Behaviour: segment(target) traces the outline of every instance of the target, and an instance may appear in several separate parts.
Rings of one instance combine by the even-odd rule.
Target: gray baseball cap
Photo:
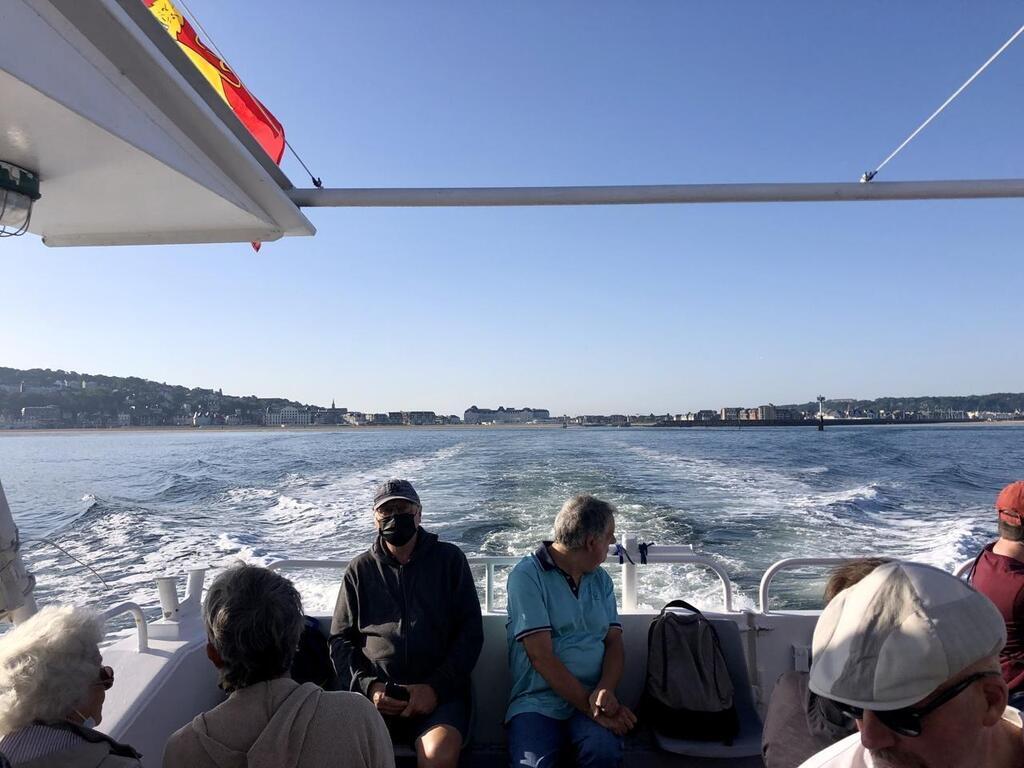
[[[375,494],[373,506],[374,512],[384,504],[390,501],[398,499],[405,500],[421,506],[420,498],[410,482],[406,480],[393,478],[386,481],[378,488]]]
[[[893,562],[877,568],[857,584],[839,593],[824,609],[814,631],[809,690],[819,695],[868,710],[881,711],[903,708],[919,702],[952,677],[978,661],[998,654],[1007,640],[1006,625],[999,611],[989,599],[950,573],[930,566],[911,562]]]

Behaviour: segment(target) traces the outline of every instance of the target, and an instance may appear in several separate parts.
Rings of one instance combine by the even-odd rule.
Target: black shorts
[[[446,725],[456,728],[460,734],[464,744],[468,742],[470,719],[470,706],[469,699],[465,697],[457,697],[439,704],[434,711],[427,715],[406,718],[394,716],[385,716],[384,719],[393,741],[398,744],[413,745],[422,734],[439,725]]]

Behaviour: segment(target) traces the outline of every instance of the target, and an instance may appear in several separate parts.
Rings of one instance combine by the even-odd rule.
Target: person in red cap
[[[996,500],[999,539],[984,548],[974,563],[969,579],[973,586],[992,600],[1002,614],[1007,626],[1007,642],[1000,655],[1003,676],[1009,688],[1011,705],[1020,708],[1024,703],[1024,481],[1016,481],[1003,488]]]

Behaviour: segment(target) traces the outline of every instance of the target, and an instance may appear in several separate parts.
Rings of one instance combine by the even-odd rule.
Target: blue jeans
[[[514,716],[507,725],[507,733],[510,768],[554,768],[562,757],[564,764],[589,768],[617,768],[622,765],[623,739],[579,712],[575,712],[569,719],[563,721],[536,713],[525,713]]]

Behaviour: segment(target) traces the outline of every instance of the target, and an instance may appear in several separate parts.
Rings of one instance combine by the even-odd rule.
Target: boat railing
[[[780,572],[788,570],[796,570],[808,566],[837,565],[859,559],[855,557],[827,557],[825,558],[788,558],[773,563],[763,574],[759,587],[759,613],[764,614],[770,613],[770,587],[775,578]],[[959,578],[964,578],[970,571],[976,560],[972,559],[958,565],[953,572]]]
[[[759,587],[759,612],[767,615],[770,611],[770,587],[776,576],[783,571],[799,569],[810,566],[835,566],[858,559],[860,557],[823,557],[821,558],[788,558],[775,562],[766,570],[761,579]]]
[[[148,628],[145,616],[141,607],[137,604],[133,602],[125,602],[114,606],[100,614],[101,618],[105,621],[109,621],[113,617],[126,613],[131,613],[134,619],[136,626],[138,642],[138,652],[144,652],[149,649],[148,640]]]
[[[693,565],[703,567],[713,572],[721,582],[723,603],[725,612],[733,613],[733,597],[732,584],[728,573],[721,564],[711,557],[694,553],[691,547],[678,545],[650,545],[645,548],[645,556],[641,558],[639,543],[635,537],[625,536],[621,545],[610,546],[606,562],[613,564],[621,562],[622,584],[622,610],[627,611],[636,610],[638,605],[637,569],[649,564]],[[521,556],[481,556],[467,557],[470,566],[483,567],[485,571],[484,592],[484,610],[489,613],[494,612],[495,580],[495,569],[501,567],[512,567],[521,560]],[[342,570],[347,566],[349,559],[316,560],[312,559],[283,559],[269,563],[267,567],[274,571],[311,569]]]

